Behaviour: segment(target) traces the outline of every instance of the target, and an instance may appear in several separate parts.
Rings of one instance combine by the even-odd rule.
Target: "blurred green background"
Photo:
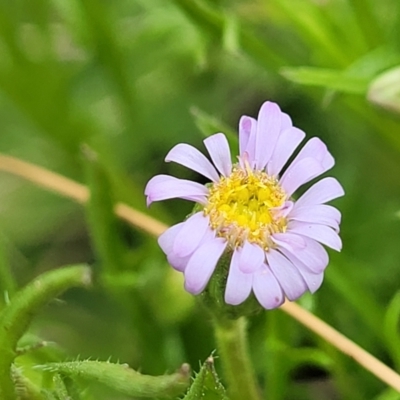
[[[137,0],[0,0],[0,152],[33,162],[90,186],[93,191],[92,202],[85,208],[0,171],[0,229],[3,258],[11,264],[13,281],[7,281],[4,263],[0,289],[13,293],[13,286],[22,286],[40,273],[67,264],[86,262],[92,264],[97,279],[92,291],[70,290],[60,301],[51,304],[39,314],[29,332],[57,344],[17,359],[28,375],[39,382],[40,378],[29,366],[47,361],[86,358],[120,360],[145,373],[158,374],[175,370],[183,362],[189,362],[195,370],[216,346],[207,316],[183,290],[181,277],[169,267],[155,239],[111,217],[111,203],[121,201],[145,212],[144,187],[148,179],[159,172],[199,180],[199,175],[163,161],[168,150],[177,142],[186,142],[203,149],[203,136],[219,131],[235,133],[241,114],[255,115],[265,100],[276,101],[308,135],[323,138],[337,161],[330,174],[338,178],[345,188],[346,196],[334,203],[343,213],[341,236],[345,245],[341,254],[332,254],[325,282],[316,295],[304,297],[300,303],[391,366],[400,369],[400,341],[398,317],[400,310],[400,4],[399,0]],[[370,374],[279,311],[264,313],[250,322],[251,349],[258,374],[271,400],[296,399],[360,399],[394,400],[400,397]],[[192,206],[187,202],[175,200],[152,206],[148,213],[169,224],[182,220]],[[83,398],[126,399],[118,394],[92,384]]]

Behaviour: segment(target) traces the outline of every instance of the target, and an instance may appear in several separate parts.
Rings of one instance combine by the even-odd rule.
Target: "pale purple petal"
[[[292,127],[293,125],[291,118],[289,115],[283,112],[281,112],[281,130],[282,132],[287,129]]]
[[[341,213],[335,208],[329,205],[313,205],[315,206],[303,207],[295,207],[291,212],[288,217],[289,219],[294,220],[311,223],[326,225],[335,229],[338,230],[341,219]]]
[[[203,212],[199,212],[189,217],[185,222],[184,220],[183,226],[178,233],[175,239],[173,246],[173,252],[180,257],[184,257],[190,255],[199,245],[209,227],[209,217],[204,215]]]
[[[257,126],[257,121],[250,117],[246,116],[242,116],[239,123],[239,155],[243,157],[245,152],[247,153],[247,157],[250,163],[254,162],[255,152],[255,138]]]
[[[271,249],[267,254],[267,260],[270,267],[272,271],[283,290],[287,298],[292,301],[295,300],[303,294],[308,288],[303,278],[300,273],[294,265],[282,254],[275,250]]]
[[[294,165],[304,159],[310,157],[315,159],[321,164],[323,172],[320,173],[325,172],[331,168],[332,168],[334,164],[334,160],[332,156],[327,149],[327,147],[319,138],[315,137],[309,140],[300,151],[293,161],[294,162],[290,165]]]
[[[335,161],[332,155],[327,151],[327,152],[324,157],[321,161],[322,167],[323,165],[324,171],[322,172],[325,172],[332,168],[334,166],[335,162]]]
[[[234,251],[231,261],[230,266],[229,272],[226,285],[225,294],[225,303],[233,305],[237,305],[245,301],[251,293],[253,277],[252,274],[243,273],[239,268],[239,263],[240,255],[238,251]]]
[[[242,155],[241,153],[241,158],[246,159],[251,167],[252,168],[256,167],[255,166],[256,148],[257,126],[257,120],[252,120],[252,124],[251,129],[249,140],[246,147],[245,151]]]
[[[166,175],[157,175],[148,182],[145,190],[145,194],[147,197],[147,205],[149,206],[152,202],[174,198],[180,198],[204,204],[207,202],[206,197],[209,191],[206,187],[198,183],[187,180],[180,179]]]
[[[271,157],[277,142],[281,129],[281,111],[278,105],[275,103],[267,101],[261,107],[258,116],[256,142],[255,154],[256,164],[256,168],[262,170],[266,165]]]
[[[324,272],[318,273],[313,273],[300,262],[296,261],[297,262],[293,262],[293,263],[298,270],[302,276],[309,290],[312,294],[316,292],[320,287],[323,281],[324,276]]]
[[[320,204],[322,204],[344,195],[344,191],[342,187],[336,179],[331,177],[328,177],[321,180],[316,183],[311,187],[296,201],[295,208]]]
[[[271,236],[272,240],[278,245],[287,249],[293,252],[298,251],[305,248],[306,246],[306,240],[304,237],[288,232],[284,232],[286,233],[276,233]]]
[[[321,244],[314,240],[303,236],[301,236],[305,243],[305,247],[300,247],[284,245],[282,241],[280,243],[278,249],[281,252],[294,264],[296,265],[298,260],[304,265],[312,272],[317,274],[323,272],[327,266],[329,261],[328,253]],[[293,234],[292,234],[292,236],[298,236]]]
[[[305,133],[299,129],[295,127],[291,127],[282,132],[279,137],[271,158],[268,163],[267,167],[267,171],[269,175],[277,176],[280,172],[298,146],[305,137]]]
[[[219,176],[215,168],[211,163],[202,153],[192,146],[187,144],[182,143],[173,147],[167,155],[165,159],[166,162],[175,162],[193,170],[208,178],[214,182],[219,182]]]
[[[190,255],[185,257],[180,257],[173,253],[169,253],[167,256],[167,260],[170,265],[176,270],[183,273],[191,256]]]
[[[304,158],[314,157],[322,163],[329,160],[326,156],[329,152],[326,145],[322,141],[322,140],[316,137],[312,137],[314,138],[309,139],[296,157],[293,162],[299,161]],[[332,162],[331,166],[332,168],[333,164]]]
[[[215,239],[208,241],[200,246],[194,253],[187,264],[184,275],[185,275],[185,289],[189,292],[196,295],[203,291],[207,284],[219,260],[227,245],[226,239],[216,238]]]
[[[246,240],[243,246],[238,252],[240,253],[239,268],[242,272],[247,273],[251,273],[258,269],[265,260],[265,251],[258,245],[250,243]]]
[[[294,202],[290,200],[286,200],[281,206],[277,207],[272,207],[270,210],[276,219],[277,218],[286,218],[286,216],[290,213],[293,208],[294,204]]]
[[[253,290],[256,297],[260,304],[266,309],[273,309],[279,307],[284,301],[284,295],[282,289],[277,280],[267,265],[263,264],[259,270],[253,274]]]
[[[167,259],[171,266],[175,269],[182,272],[184,271],[193,253],[190,254],[184,257],[181,257],[176,254],[171,250],[171,252],[167,255]],[[210,229],[208,229],[205,234],[202,238],[199,244],[199,246],[207,242],[215,239],[215,232]]]
[[[167,255],[173,251],[173,245],[176,238],[176,237],[182,228],[184,224],[183,222],[172,226],[164,231],[158,238],[158,243],[161,248],[166,255],[167,253]]]
[[[318,161],[313,158],[309,157],[301,160],[296,163],[292,163],[285,172],[280,180],[280,184],[283,188],[288,197],[289,197],[302,185],[306,183],[322,173],[323,169],[321,165]]]
[[[167,255],[167,259],[170,265],[175,269],[179,271],[183,271],[184,270],[189,259],[189,257],[183,257],[185,258],[180,257],[173,253],[173,245],[178,234],[181,230],[184,224],[185,223],[179,223],[169,228],[160,235],[158,239],[158,243],[162,250]]]
[[[322,225],[307,223],[296,221],[290,221],[288,225],[288,230],[292,233],[296,233],[308,237],[317,241],[335,250],[340,251],[342,247],[342,243],[340,238],[336,232],[332,228]]]
[[[217,133],[205,139],[204,143],[207,149],[214,164],[218,170],[222,175],[226,176],[230,175],[232,168],[231,156],[228,142],[225,135],[221,133]]]

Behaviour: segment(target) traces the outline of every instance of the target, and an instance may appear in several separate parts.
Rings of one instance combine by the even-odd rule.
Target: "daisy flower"
[[[264,308],[273,309],[282,304],[286,298],[293,301],[307,291],[314,293],[321,285],[325,268],[328,264],[328,254],[322,244],[340,252],[342,244],[338,234],[341,215],[337,209],[325,203],[344,194],[342,187],[335,178],[326,177],[314,184],[296,201],[292,196],[298,188],[332,168],[334,161],[325,144],[316,137],[309,139],[285,170],[286,164],[305,136],[304,132],[294,126],[289,116],[281,111],[278,105],[272,102],[265,102],[261,107],[257,120],[243,115],[239,124],[239,155],[236,162],[232,162],[228,142],[224,134],[218,133],[205,139],[204,143],[212,162],[195,148],[187,144],[177,144],[167,155],[165,161],[178,163],[195,171],[209,179],[211,183],[205,186],[198,183],[165,175],[154,176],[148,183],[145,190],[148,206],[154,201],[176,198],[181,198],[197,203],[202,207],[183,222],[169,228],[160,236],[158,241],[169,262],[175,269],[184,273],[186,290],[195,295],[201,293],[206,287],[222,255],[230,251],[231,257],[225,292],[225,303],[235,306],[245,301],[252,292]]]

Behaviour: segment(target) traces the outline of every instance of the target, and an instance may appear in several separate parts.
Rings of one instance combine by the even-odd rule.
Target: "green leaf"
[[[110,388],[123,394],[134,397],[153,398],[165,397],[169,398],[173,398],[182,394],[189,385],[190,375],[190,367],[184,363],[176,373],[169,375],[156,376],[144,375],[132,369],[126,364],[116,364],[108,362],[92,361],[91,360],[59,363],[51,363],[44,365],[37,366],[36,368],[50,372],[58,373],[69,377],[73,379],[82,379],[101,383]]]
[[[205,32],[213,36],[214,38],[224,40],[226,25],[223,15],[219,12],[199,1],[195,0],[174,0],[174,2],[191,20]],[[238,28],[236,34],[243,50],[251,57],[269,70],[273,70],[274,68],[285,64],[284,60],[266,45],[259,37],[260,36],[252,33],[251,28],[242,26]]]
[[[301,365],[314,365],[322,368],[326,370],[329,370],[333,363],[331,357],[325,352],[319,349],[315,348],[310,348],[304,347],[302,348],[290,349],[288,356],[292,364],[292,368],[296,368]]]
[[[96,55],[110,77],[121,100],[121,105],[123,105],[126,117],[131,121],[137,107],[135,107],[136,99],[130,79],[130,73],[126,63],[126,59],[124,56],[124,52],[119,43],[118,39],[118,35],[115,31],[115,27],[117,23],[113,18],[113,14],[110,8],[111,3],[105,2],[99,2],[95,0],[83,0],[81,4],[88,30],[93,38],[93,45]]]
[[[388,306],[384,317],[383,328],[384,334],[391,351],[390,352],[398,368],[400,367],[400,349],[399,345],[400,341],[399,327],[400,319],[400,290],[394,296]]]
[[[41,393],[40,389],[24,376],[23,377],[22,371],[18,368],[13,365],[11,371],[12,375],[12,379],[15,386],[15,391],[17,400],[43,400],[44,398]]]
[[[281,74],[290,81],[304,85],[321,87],[328,89],[346,93],[359,94],[365,94],[368,88],[369,79],[361,76],[351,75],[342,70],[328,69],[312,67],[286,67],[281,69]]]
[[[86,286],[90,283],[90,270],[87,266],[80,265],[61,268],[43,274],[30,283],[16,294],[8,305],[3,310],[0,315],[0,398],[11,400],[15,398],[13,384],[11,380],[10,369],[15,357],[17,356],[16,348],[19,340],[25,332],[34,315],[41,307],[64,291],[71,287]]]
[[[216,133],[221,132],[225,134],[227,138],[232,152],[235,157],[237,155],[238,143],[238,134],[231,128],[226,124],[221,121],[215,117],[203,111],[196,107],[192,107],[191,112],[194,118],[196,125],[203,135],[203,136],[207,137],[211,135]]]
[[[10,266],[8,260],[8,251],[6,242],[2,235],[0,235],[0,306],[3,302],[3,300],[12,296],[16,290],[16,284],[13,276],[12,275]]]
[[[68,391],[63,380],[59,374],[55,374],[53,377],[54,388],[55,393],[60,400],[68,400],[69,396]]]
[[[327,284],[331,285],[332,289],[339,293],[347,303],[351,307],[356,311],[358,315],[369,329],[371,333],[374,333],[377,338],[382,338],[382,330],[379,322],[382,321],[383,310],[381,306],[375,302],[373,298],[366,292],[360,286],[351,271],[359,271],[364,267],[362,263],[358,263],[353,260],[347,260],[344,256],[340,256],[340,261],[335,261],[337,256],[333,256],[330,268],[328,268],[326,273],[327,281],[326,279]]]
[[[301,37],[311,50],[315,51],[321,57],[330,61],[330,64],[339,65],[347,65],[350,53],[349,51],[344,51],[343,47],[338,38],[338,34],[333,25],[329,13],[324,13],[321,6],[315,2],[304,0],[297,0],[295,6],[292,0],[273,0],[272,4],[280,8],[285,18],[289,19],[291,23],[296,29],[296,35]],[[346,49],[349,50],[351,44],[349,43]]]
[[[213,356],[210,356],[201,367],[200,372],[196,376],[188,392],[185,396],[183,400],[228,400],[225,389],[219,380],[219,379],[214,367],[214,360]]]
[[[363,0],[349,0],[349,2],[353,8],[355,16],[362,31],[367,42],[369,43],[370,47],[375,47],[382,42],[383,35],[382,30],[377,17],[375,10],[371,6],[371,2]]]
[[[103,274],[108,275],[114,275],[117,271],[121,272],[124,268],[124,261],[123,257],[126,249],[124,247],[114,210],[115,202],[113,196],[109,177],[102,165],[97,154],[88,147],[84,147],[86,174],[88,185],[90,192],[90,198],[87,207],[87,212],[91,238],[94,247],[101,262],[103,269]]]
[[[224,16],[223,44],[223,48],[228,52],[237,53],[240,47],[239,38],[239,25],[237,19],[234,14],[228,14]]]
[[[391,388],[387,388],[389,389],[385,389],[382,393],[381,392],[378,396],[374,397],[374,400],[400,400],[400,393]]]
[[[380,106],[398,114],[400,114],[400,65],[381,74],[375,79],[371,83],[369,87],[367,96],[370,101]]]
[[[400,63],[400,54],[397,50],[390,46],[383,46],[369,52],[365,54],[354,62],[346,69],[346,73],[350,75],[368,78],[371,80],[381,73],[393,67],[394,67]]]

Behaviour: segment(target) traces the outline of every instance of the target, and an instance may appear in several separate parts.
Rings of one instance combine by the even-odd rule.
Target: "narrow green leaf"
[[[372,400],[400,400],[400,393],[391,388],[387,388],[381,393]]]
[[[317,366],[327,370],[332,366],[332,360],[327,353],[319,349],[315,348],[310,348],[304,347],[300,348],[290,349],[288,356],[292,364],[292,368],[296,368],[304,364]]]
[[[123,256],[125,251],[119,229],[117,220],[114,213],[115,202],[113,198],[109,177],[102,165],[96,153],[86,146],[84,149],[86,173],[87,182],[90,190],[90,198],[87,207],[87,213],[91,237],[94,248],[98,255],[101,261],[103,269],[103,273],[107,275],[112,275],[117,271],[122,271],[124,268],[124,263]]]
[[[57,400],[79,400],[83,397],[81,395],[84,391],[80,389],[76,381],[67,376],[62,376],[58,373],[53,376],[54,393]]]
[[[228,14],[224,16],[223,44],[223,48],[228,52],[237,53],[240,47],[239,40],[239,25],[237,19],[234,14]]]
[[[381,27],[377,19],[376,14],[372,8],[371,10],[371,4],[369,1],[361,0],[348,0],[354,10],[354,14],[363,33],[370,47],[375,47],[381,43],[383,35]]]
[[[67,388],[62,378],[59,374],[55,374],[53,377],[54,389],[55,394],[59,400],[67,400],[71,399],[68,392]]]
[[[45,371],[54,372],[76,379],[82,379],[101,383],[116,391],[132,397],[155,398],[173,398],[182,394],[189,385],[190,375],[190,367],[184,363],[176,373],[169,375],[157,376],[143,375],[132,369],[127,364],[116,364],[108,362],[92,361],[88,360],[86,361],[78,361],[59,363],[52,363],[35,367]]]
[[[308,67],[285,67],[280,71],[283,76],[289,80],[304,85],[321,87],[328,89],[346,93],[359,94],[365,94],[368,88],[369,79],[355,75],[351,75],[339,70]]]
[[[392,46],[382,46],[371,51],[365,54],[354,62],[346,69],[346,73],[352,76],[356,76],[368,78],[370,81],[380,73],[381,73],[400,64],[400,52]]]
[[[88,28],[85,22],[85,14],[83,8],[82,2],[78,0],[51,0],[52,5],[57,12],[62,18],[70,28],[70,33],[74,38],[76,42],[85,44],[89,41],[88,32]]]
[[[370,101],[380,106],[396,113],[400,115],[400,65],[381,74],[374,80],[372,82],[368,89],[368,93],[367,96]]]
[[[192,107],[191,110],[196,125],[205,138],[209,136],[216,133],[221,132],[225,134],[229,142],[230,148],[234,155],[238,154],[237,153],[238,145],[238,134],[231,128],[226,124],[221,121],[215,117],[203,111],[196,107]]]
[[[335,256],[333,256],[330,268],[328,268],[326,274],[327,278],[326,282],[332,287],[332,289],[339,293],[350,306],[356,311],[358,315],[369,329],[378,338],[382,339],[382,330],[379,321],[382,321],[383,309],[374,300],[374,299],[357,284],[357,281],[350,271],[361,271],[363,266],[352,261],[347,261],[341,254],[340,261],[335,262],[334,260]]]
[[[15,4],[6,2],[0,2],[0,36],[6,44],[11,54],[16,61],[25,61],[25,57],[22,52],[18,37],[17,31],[20,26],[16,21],[17,21],[16,9]]]
[[[9,264],[7,246],[4,237],[0,234],[0,305],[5,301],[3,299],[11,297],[15,292],[17,287],[14,278],[11,273],[11,269]]]
[[[285,18],[289,18],[292,23],[297,29],[297,33],[307,44],[310,49],[312,49],[324,58],[330,60],[334,65],[345,66],[348,64],[350,51],[345,52],[337,38],[337,33],[333,26],[328,13],[323,13],[320,6],[314,2],[306,0],[297,0],[295,7],[292,0],[274,0],[273,4],[279,7],[284,14]]]
[[[99,60],[105,68],[114,84],[119,96],[122,99],[121,106],[125,106],[125,110],[128,120],[131,120],[137,108],[132,84],[129,78],[129,71],[126,65],[125,60],[124,53],[119,44],[115,30],[115,26],[118,26],[117,22],[112,19],[113,13],[111,13],[109,8],[111,3],[105,2],[99,2],[95,0],[85,0],[80,2],[85,18],[88,30],[92,36],[94,49]]]
[[[41,395],[42,393],[42,399],[45,400],[59,400],[56,396],[56,395],[51,392],[52,391],[46,390],[42,390]],[[75,398],[72,400],[80,400]]]
[[[388,347],[390,348],[390,353],[395,361],[397,368],[400,368],[400,331],[399,333],[400,325],[400,290],[394,296],[388,306],[384,317],[383,328]]]
[[[188,392],[185,396],[183,400],[228,400],[225,389],[221,383],[215,370],[214,365],[214,360],[213,356],[210,356],[201,367],[199,372],[196,376]]]
[[[224,17],[218,12],[209,7],[202,2],[197,0],[174,0],[178,7],[197,25],[204,31],[219,39],[223,40],[225,25]],[[274,71],[276,67],[279,67],[285,64],[284,60],[267,46],[259,37],[251,32],[251,29],[242,26],[237,29],[238,40],[241,46],[247,54],[268,69]]]
[[[25,332],[34,315],[41,307],[64,291],[71,287],[82,286],[87,286],[90,282],[90,270],[87,266],[79,265],[61,268],[41,275],[22,289],[14,296],[12,300],[3,310],[0,315],[0,398],[11,400],[15,398],[15,395],[10,373],[10,369],[13,361],[17,354],[16,349],[18,341]]]

